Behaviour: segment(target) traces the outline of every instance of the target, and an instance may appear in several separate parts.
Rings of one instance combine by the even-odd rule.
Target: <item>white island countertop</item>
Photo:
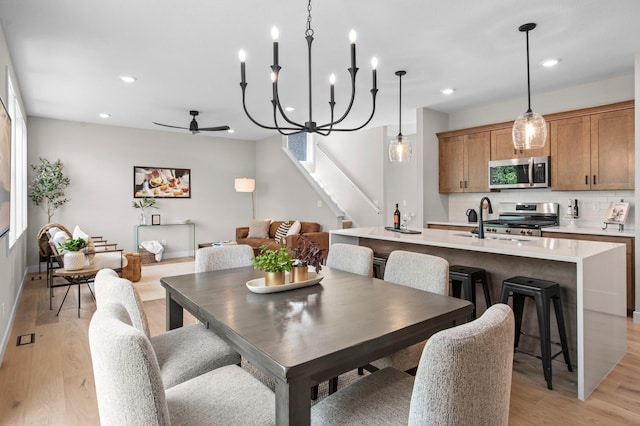
[[[572,359],[577,365],[577,398],[584,401],[624,355],[626,350],[626,244],[558,238],[512,236],[501,234],[491,234],[480,240],[469,232],[457,230],[417,229],[421,234],[407,234],[386,230],[382,227],[363,227],[330,231],[330,244],[343,243],[367,246],[380,253],[389,253],[394,250],[405,250],[421,252],[445,258],[452,264],[480,265],[491,275],[493,283],[499,283],[515,274],[554,281],[560,284],[567,323]]]
[[[422,234],[407,234],[385,230],[384,227],[361,227],[363,228],[342,229],[329,231],[333,235],[394,241],[431,246],[489,253],[576,263],[585,259],[624,245],[615,243],[575,240],[556,238],[510,236],[503,234],[485,234],[485,239],[479,239],[469,232],[432,229],[417,229]]]
[[[542,231],[546,233],[566,233],[592,235],[602,235],[614,237],[635,237],[635,230],[631,229],[626,229],[623,231],[618,231],[617,225],[611,225],[606,229],[602,229],[602,227],[573,226],[564,225],[560,226],[543,227]],[[426,225],[435,225],[450,226],[467,227],[470,229],[477,228],[477,222],[473,223],[463,222],[429,221]]]

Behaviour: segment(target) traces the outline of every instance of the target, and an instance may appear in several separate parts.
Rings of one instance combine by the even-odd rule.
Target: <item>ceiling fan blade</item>
[[[189,130],[188,128],[176,126],[163,124],[161,123],[153,122],[153,124],[154,124],[166,127],[181,129]]]
[[[203,128],[199,128],[200,131],[222,131],[229,130],[230,128],[229,126],[225,125],[224,126],[210,127]]]

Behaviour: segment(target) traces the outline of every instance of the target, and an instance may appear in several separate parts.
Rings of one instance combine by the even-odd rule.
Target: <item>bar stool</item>
[[[373,258],[373,269],[374,277],[379,279],[383,279],[386,263],[388,259],[389,255],[388,253],[374,253]]]
[[[482,283],[485,301],[487,309],[492,305],[487,276],[485,269],[459,265],[454,265],[449,267],[449,278],[452,284],[452,295],[457,298],[461,298],[461,290],[464,290],[464,298],[474,304],[472,319],[476,319],[476,283]]]
[[[514,349],[517,349],[521,332],[522,317],[525,297],[529,297],[535,300],[539,328],[541,349],[544,375],[548,389],[552,390],[552,370],[551,361],[561,353],[564,355],[564,359],[569,371],[573,372],[568,349],[567,338],[560,295],[560,285],[556,282],[520,276],[516,276],[503,281],[502,289],[501,302],[506,304],[510,295],[513,294],[513,308],[515,319],[515,332]],[[550,326],[550,300],[553,300],[557,324],[561,342],[561,351],[552,356],[551,351]]]

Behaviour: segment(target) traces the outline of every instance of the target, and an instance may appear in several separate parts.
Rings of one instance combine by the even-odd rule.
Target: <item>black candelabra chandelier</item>
[[[278,60],[278,31],[276,27],[272,28],[273,48],[273,64],[271,65],[273,122],[272,126],[262,124],[252,117],[246,106],[245,99],[247,83],[245,66],[246,54],[242,49],[239,55],[241,63],[241,83],[243,108],[248,118],[259,127],[266,129],[275,130],[284,135],[303,132],[316,133],[325,136],[329,135],[332,131],[355,131],[361,129],[370,122],[375,112],[375,105],[377,90],[377,78],[376,74],[377,60],[374,56],[371,62],[372,68],[372,87],[370,91],[372,98],[372,110],[368,119],[359,126],[351,128],[340,128],[336,127],[345,119],[352,109],[355,97],[355,86],[357,69],[356,60],[355,30],[350,32],[351,48],[351,65],[348,69],[351,81],[351,94],[349,104],[342,116],[334,120],[334,109],[336,104],[334,96],[335,76],[330,75],[330,121],[320,125],[313,120],[312,109],[312,62],[311,53],[314,31],[311,27],[311,0],[309,0],[307,24],[305,35],[308,51],[308,121],[303,124],[290,119],[286,114],[279,97],[278,91],[279,73],[281,69]]]

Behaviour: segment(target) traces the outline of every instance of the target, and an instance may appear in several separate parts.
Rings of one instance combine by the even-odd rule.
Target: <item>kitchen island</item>
[[[624,244],[535,237],[516,237],[501,235],[491,235],[484,239],[477,239],[468,232],[431,229],[420,229],[421,234],[405,234],[386,230],[382,227],[333,230],[330,234],[330,243],[347,243],[371,247],[375,253],[388,253],[399,249],[431,254],[447,259],[451,265],[458,264],[484,268],[490,276],[492,299],[494,303],[499,301],[502,280],[517,275],[521,275],[554,281],[560,284],[571,358],[576,367],[577,398],[584,401],[626,353],[626,253]],[[537,336],[537,323],[533,306],[525,306],[523,329],[531,329]],[[552,325],[552,341],[558,341],[557,331]],[[561,363],[554,362],[553,369],[563,368]],[[536,341],[530,344],[533,351],[537,345]]]

